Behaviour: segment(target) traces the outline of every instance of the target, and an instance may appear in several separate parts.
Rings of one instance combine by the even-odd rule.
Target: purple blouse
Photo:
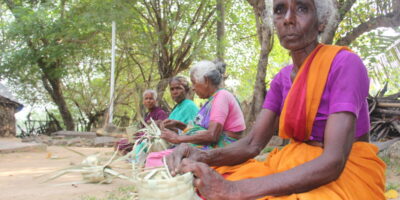
[[[156,107],[150,112],[146,113],[145,118],[144,117],[145,122],[149,121],[151,117],[154,121],[159,120],[163,120],[168,118],[168,114],[162,109],[160,107]]]
[[[314,140],[323,142],[325,128],[328,116],[333,113],[346,111],[352,113],[357,117],[355,138],[358,138],[363,135],[368,133],[370,124],[367,99],[369,87],[369,80],[367,70],[358,55],[348,51],[340,51],[334,59],[329,73],[328,78],[317,113],[313,126],[310,140]],[[290,76],[293,66],[292,64],[285,67],[275,76],[270,85],[270,89],[267,93],[264,103],[263,108],[271,110],[279,115],[283,108],[284,101],[292,85],[292,82]]]

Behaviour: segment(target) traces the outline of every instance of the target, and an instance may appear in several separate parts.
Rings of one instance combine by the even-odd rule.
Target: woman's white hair
[[[216,61],[217,62],[207,61],[209,60],[204,60],[194,64],[194,65],[190,70],[190,75],[197,81],[201,83],[204,83],[206,77],[210,80],[213,85],[217,86],[222,82],[224,71],[225,73],[225,63]]]
[[[157,92],[156,91],[151,89],[148,89],[144,91],[143,94],[143,99],[147,93],[148,93],[152,94],[154,99],[157,99]]]

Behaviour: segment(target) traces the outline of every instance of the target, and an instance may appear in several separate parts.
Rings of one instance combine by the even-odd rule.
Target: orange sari
[[[232,180],[239,180],[264,176],[285,171],[310,161],[316,158],[322,154],[324,148],[309,145],[302,142],[307,140],[310,136],[313,123],[319,107],[320,102],[327,80],[331,64],[338,52],[342,50],[350,50],[345,47],[323,45],[319,45],[307,58],[297,75],[285,101],[280,118],[279,136],[283,138],[291,138],[292,142],[281,150],[276,149],[270,153],[265,161],[261,162],[251,159],[244,163],[234,166],[225,166],[215,168],[218,173],[227,175],[225,179]],[[268,196],[261,198],[271,200],[303,200],[322,199],[365,200],[369,199],[372,200],[385,199],[384,195],[385,179],[385,165],[383,161],[377,157],[378,150],[376,146],[365,142],[355,142],[352,148],[344,169],[341,175],[337,180],[307,192],[278,197]]]

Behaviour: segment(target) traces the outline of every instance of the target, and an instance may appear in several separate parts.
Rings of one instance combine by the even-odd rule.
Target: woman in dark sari
[[[148,111],[144,116],[144,120],[146,123],[150,123],[152,118],[156,123],[160,123],[167,118],[168,118],[168,114],[161,108],[157,106],[156,105],[157,94],[156,91],[152,90],[146,90],[143,94],[143,103],[144,105]],[[130,144],[128,139],[121,139],[121,140],[117,142],[116,147],[122,154],[125,154],[131,151],[132,151],[133,145],[131,142]],[[135,134],[136,139],[142,135],[142,134],[143,133],[139,132]],[[144,125],[141,125],[141,128],[144,128]],[[138,150],[140,149],[139,147]]]

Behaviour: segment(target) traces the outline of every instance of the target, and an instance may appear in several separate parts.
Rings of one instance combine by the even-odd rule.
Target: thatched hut
[[[15,113],[22,109],[22,104],[18,103],[16,100],[8,90],[5,86],[0,83],[0,137],[15,136],[16,134],[16,124]]]

